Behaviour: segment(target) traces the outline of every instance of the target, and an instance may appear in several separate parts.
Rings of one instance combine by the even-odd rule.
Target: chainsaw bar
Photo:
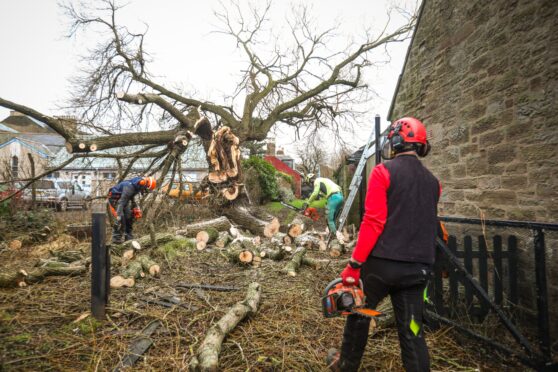
[[[355,314],[372,318],[376,318],[385,316],[386,315],[376,310],[365,308],[352,308],[351,311],[354,315]]]

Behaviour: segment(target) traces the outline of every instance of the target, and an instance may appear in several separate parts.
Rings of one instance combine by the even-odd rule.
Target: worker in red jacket
[[[440,183],[418,159],[427,155],[430,149],[425,127],[418,119],[406,117],[392,123],[387,138],[392,154],[391,160],[376,166],[371,173],[365,203],[365,211],[356,245],[349,263],[341,274],[344,285],[355,285],[362,279],[368,307],[375,308],[388,294],[391,299],[396,320],[403,364],[406,371],[428,371],[430,363],[428,351],[423,332],[423,292],[435,258],[435,243],[438,225],[437,218],[437,206],[441,191]],[[341,351],[331,349],[327,358],[331,369],[339,371],[357,371],[366,345],[369,332],[370,319],[357,315],[349,315],[346,322]]]

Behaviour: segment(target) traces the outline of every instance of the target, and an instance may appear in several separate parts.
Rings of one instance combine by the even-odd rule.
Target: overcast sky
[[[217,26],[212,10],[219,8],[219,0],[196,1],[178,0],[127,0],[128,6],[119,13],[119,23],[130,26],[132,30],[143,30],[142,22],[149,25],[146,46],[153,59],[150,69],[167,83],[179,83],[188,88],[196,90],[201,98],[210,98],[217,102],[219,97],[232,91],[238,81],[239,70],[244,65],[232,39],[212,32]],[[71,40],[63,36],[67,33],[67,22],[56,0],[0,0],[0,96],[31,107],[50,115],[63,114],[58,108],[68,97],[69,86],[68,79],[79,72],[79,58],[95,40],[95,35],[89,34]],[[380,31],[388,20],[388,10],[396,5],[410,12],[416,10],[418,0],[275,0],[272,8],[273,28],[278,35],[287,32],[285,17],[291,7],[301,3],[310,5],[314,16],[324,28],[337,24],[339,37],[331,49],[342,48],[347,40],[362,40],[364,28]],[[369,70],[365,78],[378,94],[378,98],[368,103],[364,132],[354,138],[355,147],[363,144],[369,135],[368,129],[372,128],[374,114],[379,113],[385,119],[409,42],[389,46],[390,62]],[[294,138],[290,132],[281,131],[277,135],[277,143],[291,149]],[[389,29],[395,29],[405,20],[392,11]],[[0,107],[0,119],[8,115],[8,110]],[[377,55],[378,59],[386,60],[386,56]]]

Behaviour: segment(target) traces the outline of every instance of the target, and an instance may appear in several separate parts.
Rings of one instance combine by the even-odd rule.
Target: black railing
[[[526,229],[533,231],[534,264],[537,308],[537,323],[540,354],[534,351],[527,340],[502,309],[504,303],[511,305],[518,304],[518,238],[510,233],[505,241],[501,235],[495,235],[489,240],[485,234],[479,234],[477,248],[473,249],[474,238],[470,235],[464,235],[461,240],[462,246],[458,246],[456,236],[450,236],[447,246],[441,241],[435,268],[435,277],[429,288],[438,321],[463,328],[463,326],[447,318],[456,318],[463,309],[470,319],[482,321],[491,309],[495,312],[526,353],[526,355],[521,355],[511,349],[506,350],[524,363],[537,368],[552,363],[546,270],[545,243],[545,230],[558,232],[558,224],[531,222],[496,220],[485,220],[455,217],[440,217],[441,221],[450,223]],[[443,277],[448,279],[448,291],[444,302],[444,292]],[[480,340],[488,338],[468,330],[467,333]],[[503,346],[493,340],[493,346],[501,350]],[[488,252],[487,244],[490,240],[493,250]],[[475,296],[479,301],[473,301]],[[464,290],[460,292],[461,285]]]

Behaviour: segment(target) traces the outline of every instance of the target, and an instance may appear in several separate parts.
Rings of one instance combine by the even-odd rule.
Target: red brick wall
[[[300,199],[301,193],[301,177],[299,173],[295,171],[284,163],[281,160],[274,156],[266,155],[263,159],[271,164],[279,171],[292,176],[295,186],[294,192],[296,197]]]

